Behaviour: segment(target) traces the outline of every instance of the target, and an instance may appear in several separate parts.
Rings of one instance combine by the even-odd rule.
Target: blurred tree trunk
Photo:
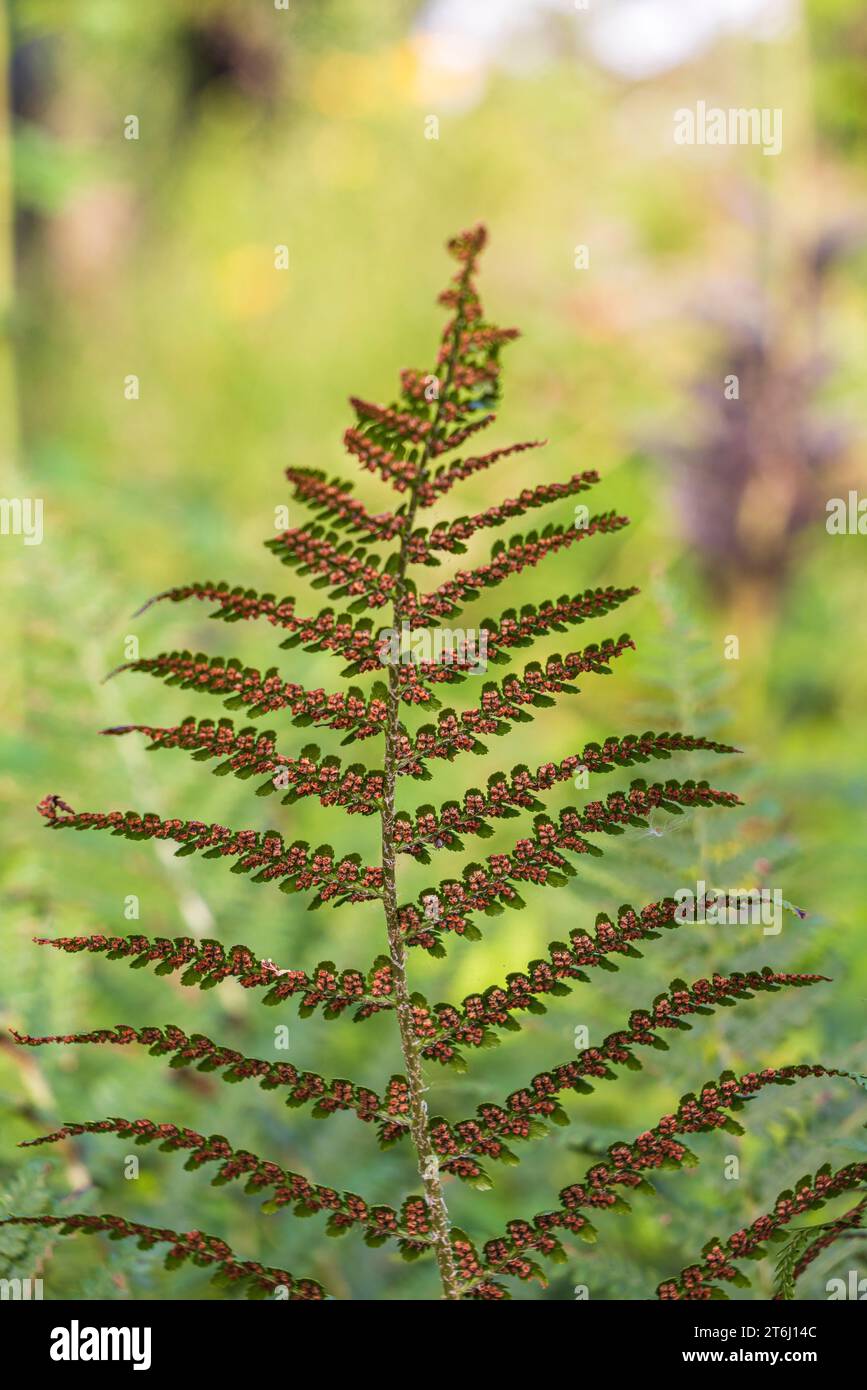
[[[21,481],[18,465],[18,420],[14,341],[14,211],[10,63],[11,59],[8,6],[0,5],[0,201],[0,496],[8,498],[20,496]],[[23,547],[20,538],[0,535],[0,582],[5,599],[0,609],[0,650],[4,654],[0,666],[0,702],[3,708],[7,735],[14,736],[22,716],[20,658],[21,647],[16,629],[19,606],[15,600],[15,592],[21,581],[21,565],[32,551]]]

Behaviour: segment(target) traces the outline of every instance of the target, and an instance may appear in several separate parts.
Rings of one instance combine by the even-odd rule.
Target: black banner
[[[388,1364],[392,1375],[402,1356],[424,1355],[435,1368],[452,1315],[459,1317],[460,1359],[476,1364],[491,1357],[501,1365],[505,1347],[510,1381],[524,1359],[532,1369],[534,1354],[545,1363],[544,1343],[527,1334],[554,1335],[578,1371],[602,1360],[606,1369],[662,1376],[676,1369],[700,1383],[707,1371],[758,1368],[770,1373],[807,1369],[825,1378],[839,1367],[857,1368],[863,1354],[865,1323],[861,1300],[767,1303],[741,1301],[520,1303],[463,1305],[458,1312],[410,1303],[330,1306],[275,1300],[256,1302],[45,1302],[0,1300],[0,1324],[5,1346],[26,1345],[28,1370],[61,1384],[71,1377],[94,1378],[102,1371],[157,1376],[180,1370],[229,1379],[229,1367],[255,1375],[298,1370],[291,1347],[325,1348],[327,1365],[335,1372],[343,1345],[348,1356],[352,1343],[334,1342],[335,1333],[351,1333],[363,1316],[360,1336],[376,1341],[376,1323],[387,1324]]]

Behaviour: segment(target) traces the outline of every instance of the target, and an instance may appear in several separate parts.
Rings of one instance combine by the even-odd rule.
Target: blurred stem
[[[779,592],[775,585],[745,576],[735,586],[726,614],[727,632],[739,638],[739,668],[748,672],[748,677],[741,681],[745,713],[751,720],[756,746],[772,731],[767,696],[779,618]]]

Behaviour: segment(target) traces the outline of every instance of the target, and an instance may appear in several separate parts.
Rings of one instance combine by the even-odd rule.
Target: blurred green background
[[[132,612],[170,584],[213,578],[293,595],[312,613],[322,599],[265,551],[289,463],[356,474],[341,446],[349,393],[392,400],[399,367],[431,365],[443,315],[433,302],[451,271],[443,241],[480,218],[492,232],[479,281],[488,317],[523,331],[505,358],[505,400],[487,448],[528,437],[551,441],[450,493],[441,514],[452,517],[588,466],[600,469],[599,505],[629,514],[632,526],[508,581],[471,616],[603,583],[638,584],[643,592],[609,621],[539,646],[534,658],[630,630],[639,650],[477,759],[402,790],[406,807],[476,784],[498,766],[562,758],[605,734],[677,727],[734,741],[742,758],[672,761],[664,776],[702,775],[743,795],[745,808],[677,819],[621,838],[558,893],[529,892],[527,912],[484,921],[481,943],[452,942],[445,962],[412,955],[413,984],[436,1002],[500,981],[600,911],[647,903],[699,878],[730,889],[764,883],[807,911],[770,938],[754,927],[693,927],[666,934],[616,975],[603,972],[471,1062],[466,1076],[431,1069],[431,1108],[457,1120],[572,1055],[579,1023],[598,1041],[676,977],[760,966],[824,972],[834,982],[725,1009],[589,1097],[566,1097],[572,1125],[528,1146],[486,1193],[449,1183],[452,1218],[480,1240],[549,1205],[607,1143],[636,1135],[718,1071],[813,1060],[864,1072],[867,621],[863,536],[828,536],[825,501],[863,487],[867,16],[858,0],[600,3],[315,0],[80,2],[21,0],[4,6],[2,353],[4,495],[44,498],[44,543],[3,536],[3,904],[0,1187],[9,1210],[101,1212],[224,1236],[241,1254],[321,1279],[339,1299],[436,1298],[433,1265],[323,1236],[324,1217],[261,1216],[256,1200],[183,1170],[181,1158],[142,1148],[139,1181],[123,1180],[124,1142],[97,1137],[29,1155],[15,1144],[67,1121],[143,1115],[213,1132],[322,1182],[396,1205],[418,1185],[407,1149],[378,1152],[374,1132],[345,1114],[319,1124],[249,1082],[235,1087],[129,1049],[16,1049],[5,1029],[43,1033],[172,1022],[240,1049],[380,1088],[401,1061],[387,1014],[359,1027],[270,1011],[231,982],[204,994],[118,963],[38,949],[31,937],[100,932],[217,936],[292,967],[366,965],[385,943],[375,906],[307,916],[299,899],[255,888],[217,865],[102,836],[46,836],[34,805],[52,791],[82,809],[133,808],[265,829],[377,855],[375,823],[264,801],[176,751],[153,761],[133,739],[98,739],[105,725],[221,715],[221,704],[129,675],[101,685],[134,635],[144,656],[178,647],[236,656],[310,686],[335,684],[334,660],[280,651],[269,625],[214,626],[198,604]],[[515,1298],[646,1298],[714,1235],[750,1221],[803,1172],[864,1157],[867,1105],[855,1086],[809,1081],[752,1102],[745,1136],[696,1136],[700,1168],[661,1176],[658,1200],[637,1199],[633,1215],[601,1218],[597,1247],[571,1243],[548,1288],[517,1286]],[[201,1269],[166,1273],[158,1257],[104,1241],[36,1240],[6,1231],[0,1273],[42,1271],[46,1298],[216,1297]],[[696,103],[782,109],[783,149],[675,146],[672,112]],[[830,1269],[858,1267],[852,1241],[813,1264],[799,1294],[821,1298]],[[403,898],[457,868],[453,857],[440,870],[403,869]],[[389,490],[364,473],[356,494],[383,509]],[[769,1297],[773,1269],[750,1265],[751,1297]],[[274,1054],[275,1022],[290,1024],[290,1053]],[[288,753],[307,739],[273,719]],[[723,378],[735,373],[741,398],[724,401]],[[724,1179],[726,1155],[740,1156],[740,1180]],[[274,246],[289,247],[289,270],[274,270]],[[140,920],[123,918],[129,894],[140,898]]]

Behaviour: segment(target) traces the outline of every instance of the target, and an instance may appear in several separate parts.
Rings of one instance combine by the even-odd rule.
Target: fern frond
[[[440,931],[448,931],[478,940],[479,930],[471,923],[468,914],[477,911],[496,916],[507,907],[522,908],[526,904],[514,885],[521,882],[560,888],[577,872],[559,851],[601,856],[602,851],[583,837],[588,833],[620,834],[626,826],[646,826],[646,816],[655,810],[680,812],[680,807],[731,807],[740,803],[735,794],[710,788],[706,783],[671,781],[661,784],[633,783],[629,793],[612,792],[605,803],[589,802],[582,813],[572,808],[562,811],[557,825],[545,816],[535,817],[533,836],[520,839],[509,853],[488,856],[483,866],[475,863],[465,866],[461,880],[448,879],[421,891],[415,903],[402,903],[397,916],[407,945],[420,945],[429,950],[435,946]],[[400,834],[413,829],[407,820],[402,831],[395,829],[395,843],[400,844]]]
[[[777,1260],[775,1271],[775,1300],[789,1300],[794,1298],[796,1283],[818,1256],[840,1239],[849,1236],[852,1232],[860,1231],[867,1216],[867,1195],[842,1216],[833,1221],[801,1229],[788,1241]]]
[[[424,776],[423,760],[434,758],[452,759],[459,752],[483,753],[487,751],[478,734],[498,736],[508,732],[510,723],[528,723],[534,716],[527,707],[544,708],[553,703],[550,695],[578,693],[572,682],[581,673],[610,674],[609,662],[635,646],[633,640],[625,634],[616,641],[607,640],[601,644],[590,644],[581,653],[570,653],[565,658],[555,655],[549,657],[544,668],[537,662],[528,664],[521,676],[509,676],[499,683],[487,682],[484,686],[480,705],[459,714],[449,708],[439,713],[437,725],[422,725],[412,739],[403,732],[398,751],[398,775]]]
[[[166,975],[183,969],[180,984],[207,990],[232,977],[243,988],[267,988],[263,1002],[272,1006],[299,995],[299,1014],[305,1018],[321,1007],[326,1019],[336,1018],[351,1007],[356,1009],[353,1019],[357,1022],[394,1007],[393,965],[386,956],[378,956],[366,973],[350,967],[339,972],[332,961],[321,962],[310,972],[280,967],[270,959],[260,959],[243,943],[227,947],[215,940],[187,938],[150,938],[141,935],[117,936],[95,934],[90,936],[49,938],[34,938],[34,942],[67,953],[104,954],[108,960],[128,960],[131,968],[154,967],[157,974]]]
[[[607,1162],[595,1162],[580,1181],[560,1190],[558,1208],[537,1214],[531,1221],[510,1221],[506,1233],[485,1244],[484,1252],[492,1251],[494,1260],[502,1258],[503,1250],[534,1250],[557,1259],[562,1257],[559,1241],[552,1233],[559,1228],[570,1231],[593,1243],[598,1235],[584,1212],[588,1210],[627,1211],[631,1209],[622,1196],[623,1189],[651,1195],[654,1191],[645,1174],[697,1165],[697,1156],[673,1136],[725,1129],[739,1134],[743,1131],[728,1112],[738,1113],[746,1103],[767,1086],[792,1086],[802,1079],[834,1077],[857,1080],[852,1074],[818,1065],[799,1064],[767,1069],[737,1077],[729,1071],[703,1086],[697,1096],[691,1092],[682,1097],[675,1112],[664,1117],[630,1143],[620,1142],[608,1146]]]
[[[434,559],[434,552],[463,553],[465,549],[464,543],[480,530],[498,527],[530,510],[585,491],[600,480],[595,469],[573,475],[566,483],[541,484],[532,489],[524,489],[515,499],[508,499],[479,513],[450,522],[442,522],[429,531],[425,527],[417,530],[410,539],[408,550],[408,563],[430,564]]]
[[[147,751],[176,748],[191,752],[197,761],[221,760],[212,770],[215,775],[231,774],[244,779],[268,775],[268,780],[256,788],[257,796],[285,790],[281,804],[293,804],[304,797],[314,796],[325,806],[338,806],[350,813],[373,814],[379,809],[383,794],[383,773],[355,763],[344,768],[338,758],[331,756],[323,758],[319,749],[312,745],[302,750],[297,759],[276,752],[276,736],[273,730],[260,731],[252,727],[236,731],[230,719],[196,721],[195,717],[189,716],[177,726],[124,725],[101,730],[103,734],[117,736],[135,732],[143,733],[151,740]]]
[[[199,1072],[220,1072],[222,1080],[232,1083],[255,1078],[265,1090],[289,1090],[285,1105],[295,1108],[312,1103],[314,1117],[320,1118],[343,1111],[352,1111],[364,1122],[387,1119],[398,1124],[402,1113],[401,1088],[406,1083],[402,1077],[393,1077],[384,1099],[373,1091],[343,1078],[327,1080],[316,1072],[300,1070],[289,1062],[271,1062],[250,1057],[215,1042],[203,1034],[188,1035],[176,1026],[135,1028],[121,1024],[112,1028],[62,1035],[34,1036],[11,1031],[16,1043],[23,1046],[107,1044],[121,1046],[136,1044],[147,1047],[153,1056],[170,1056],[172,1068],[194,1066]]]
[[[591,1080],[615,1081],[619,1075],[612,1067],[642,1070],[634,1048],[647,1047],[667,1051],[669,1046],[661,1035],[670,1030],[689,1030],[688,1015],[708,1015],[717,1007],[730,1007],[754,997],[756,992],[775,991],[785,987],[803,987],[826,980],[825,976],[774,972],[766,970],[699,980],[690,985],[680,980],[673,981],[668,992],[657,996],[651,1009],[632,1011],[625,1029],[609,1034],[599,1046],[578,1050],[574,1059],[535,1075],[527,1085],[511,1093],[502,1104],[487,1102],[478,1107],[474,1118],[451,1125],[439,1116],[431,1123],[436,1150],[447,1159],[441,1166],[461,1176],[475,1176],[475,1155],[515,1162],[515,1156],[506,1146],[506,1142],[541,1137],[548,1123],[563,1125],[569,1120],[556,1097],[569,1090],[585,1095],[594,1089]]]
[[[220,1165],[211,1185],[221,1185],[244,1179],[244,1192],[255,1197],[273,1189],[262,1208],[269,1214],[290,1206],[297,1217],[328,1211],[328,1233],[337,1235],[359,1225],[371,1244],[394,1238],[403,1252],[414,1256],[430,1246],[430,1226],[423,1197],[407,1197],[399,1212],[390,1206],[370,1204],[355,1193],[328,1188],[243,1149],[235,1149],[223,1135],[205,1136],[197,1131],[143,1118],[110,1117],[103,1120],[68,1123],[55,1131],[21,1143],[21,1147],[41,1147],[86,1134],[109,1134],[145,1145],[156,1142],[164,1152],[188,1152],[185,1168],[194,1172],[210,1162]]]
[[[499,770],[457,799],[404,812],[396,801],[401,778],[431,779],[431,762],[486,751],[483,740],[529,722],[586,673],[609,675],[613,661],[634,645],[628,634],[528,664],[521,673],[483,684],[477,705],[461,712],[442,707],[437,692],[545,637],[613,611],[638,592],[636,588],[594,587],[482,620],[484,655],[446,649],[439,626],[482,593],[586,537],[619,532],[629,521],[613,509],[598,512],[585,527],[558,522],[494,543],[488,560],[420,593],[409,571],[462,553],[476,534],[582,493],[599,480],[591,468],[558,483],[536,483],[471,515],[419,525],[419,514],[462,481],[538,444],[532,441],[445,461],[496,418],[502,349],[517,333],[486,323],[473,278],[486,233],[478,226],[448,243],[459,269],[440,300],[449,312],[432,371],[405,369],[396,400],[383,404],[352,396],[355,421],[344,436],[349,454],[404,499],[390,511],[364,505],[349,483],[309,467],[286,470],[296,501],[313,512],[310,524],[286,529],[265,545],[341,605],[303,616],[293,598],[205,580],[167,589],[149,602],[208,602],[212,617],[227,622],[263,619],[277,630],[281,648],[339,655],[345,678],[379,673],[368,688],[311,689],[239,660],[180,650],[125,663],[170,684],[215,695],[253,718],[283,709],[295,725],[330,727],[347,743],[383,735],[378,768],[324,756],[316,745],[278,752],[276,732],[190,716],[177,725],[127,724],[104,730],[106,734],[144,733],[152,749],[181,748],[218,773],[254,780],[257,794],[283,793],[283,805],[314,797],[324,806],[380,818],[381,856],[375,864],[282,834],[127,811],[77,812],[56,794],[38,807],[50,829],[103,830],[132,840],[160,839],[290,892],[310,892],[310,907],[381,901],[388,950],[364,970],[323,961],[308,971],[286,968],[240,944],[134,935],[36,938],[60,951],[95,953],[208,990],[230,977],[272,1006],[296,1001],[299,1015],[364,1020],[389,1011],[405,1066],[376,1089],[250,1056],[173,1026],[14,1036],[19,1044],[146,1045],[153,1054],[236,1081],[250,1078],[319,1116],[347,1110],[374,1127],[382,1147],[408,1139],[425,1192],[396,1206],[375,1206],[192,1129],[119,1118],[70,1125],[30,1142],[37,1147],[87,1133],[104,1133],[185,1152],[190,1169],[217,1163],[216,1184],[243,1179],[250,1195],[270,1194],[266,1211],[327,1212],[330,1235],[356,1227],[371,1246],[393,1240],[406,1258],[433,1255],[446,1299],[498,1300],[509,1296],[505,1278],[544,1279],[533,1255],[565,1259],[558,1231],[593,1240],[592,1212],[629,1209],[623,1193],[652,1191],[647,1174],[698,1162],[682,1139],[693,1132],[743,1132],[734,1116],[761,1090],[811,1077],[855,1077],[823,1066],[798,1065],[722,1077],[687,1095],[652,1128],[595,1156],[584,1177],[561,1190],[557,1208],[511,1223],[479,1251],[468,1234],[451,1226],[442,1180],[453,1176],[482,1188],[490,1184],[483,1161],[517,1162],[510,1146],[567,1120],[561,1097],[640,1068],[639,1048],[666,1049],[665,1033],[691,1027],[687,1020],[768,992],[814,984],[825,976],[762,969],[673,982],[648,1008],[632,1010],[625,1026],[459,1121],[437,1115],[422,1068],[427,1061],[463,1067],[462,1051],[490,1046],[526,1012],[543,1013],[547,995],[563,995],[594,968],[617,970],[616,956],[639,956],[638,944],[682,923],[672,897],[597,918],[594,935],[579,929],[505,980],[452,1005],[411,992],[407,967],[414,946],[442,957],[446,932],[478,938],[475,916],[523,906],[522,884],[561,887],[577,873],[567,854],[600,855],[599,836],[646,828],[652,812],[739,805],[737,795],[691,779],[645,782],[546,816],[542,796],[585,770],[595,775],[688,753],[733,753],[726,743],[670,732],[611,737],[555,762]],[[744,1282],[732,1260],[758,1254],[794,1213],[867,1182],[867,1164],[803,1180],[748,1231],[706,1246],[703,1263],[660,1286],[660,1298],[707,1297],[717,1292],[714,1280]],[[320,1285],[240,1261],[216,1238],[78,1215],[29,1221],[170,1243],[172,1259],[193,1258],[262,1295],[291,1285],[293,1298],[323,1297]],[[462,850],[465,836],[490,837],[494,821],[531,813],[533,825],[512,847],[401,904],[396,868],[401,852],[425,864],[436,850]],[[788,1247],[778,1274],[787,1293],[814,1254],[860,1225],[867,1198],[845,1216]],[[407,705],[438,713],[434,724],[403,723]]]
[[[833,1173],[829,1164],[823,1165],[813,1177],[808,1175],[800,1179],[793,1190],[786,1190],[777,1197],[772,1211],[760,1217],[749,1226],[734,1233],[724,1241],[714,1238],[702,1249],[702,1262],[684,1268],[677,1276],[658,1285],[657,1296],[663,1300],[690,1300],[728,1297],[718,1282],[726,1282],[749,1287],[749,1281],[733,1262],[737,1260],[763,1258],[765,1245],[781,1241],[784,1227],[797,1216],[820,1209],[831,1199],[861,1186],[867,1179],[867,1162],[851,1163]]]
[[[290,636],[279,645],[286,648],[303,645],[309,650],[330,651],[349,660],[358,660],[375,651],[369,620],[356,620],[348,614],[336,614],[332,608],[326,608],[311,616],[298,616],[295,610],[295,599],[288,596],[278,600],[271,593],[259,594],[256,590],[240,586],[230,587],[227,582],[197,581],[165,590],[146,601],[133,616],[138,616],[157,603],[165,601],[180,603],[190,598],[218,605],[210,617],[231,623],[262,618],[273,626],[289,631]]]
[[[515,817],[519,809],[538,810],[543,804],[530,794],[534,789],[544,791],[574,775],[576,768],[587,766],[574,754],[557,766],[549,764],[540,769],[541,777],[518,768],[509,783],[502,774],[489,778],[487,798],[473,788],[465,796],[463,809],[457,802],[445,802],[439,813],[432,807],[420,807],[414,821],[406,814],[396,817],[396,848],[428,863],[431,850],[464,848],[459,835],[486,837],[492,833],[488,820]],[[612,792],[605,803],[592,801],[580,811],[573,807],[561,810],[558,827],[542,815],[534,819],[535,837],[550,847],[567,848],[579,853],[597,853],[581,834],[617,834],[627,826],[646,827],[646,817],[654,811],[700,806],[732,806],[740,803],[735,794],[714,790],[704,783],[670,781],[665,784],[656,783],[648,788],[643,782],[633,781],[629,792]],[[639,755],[634,761],[649,760]]]
[[[354,686],[345,691],[308,690],[294,682],[284,681],[273,667],[263,674],[254,668],[242,666],[235,658],[210,657],[202,652],[194,656],[190,651],[176,651],[149,658],[139,658],[117,668],[117,672],[131,670],[146,673],[169,684],[223,697],[226,708],[245,708],[249,717],[288,708],[297,726],[318,725],[348,732],[348,740],[367,738],[382,731],[385,715],[384,691],[374,685],[369,696]],[[424,696],[435,705],[432,697]]]
[[[469,571],[461,572],[435,589],[416,598],[409,594],[401,611],[409,615],[419,612],[430,622],[457,615],[463,607],[484,589],[497,586],[507,578],[537,564],[547,556],[591,536],[616,533],[629,524],[629,519],[612,512],[592,516],[584,527],[547,526],[540,535],[531,531],[526,537],[514,536],[507,543],[498,542],[492,547],[490,561]]]
[[[62,1216],[13,1216],[0,1220],[0,1226],[34,1226],[55,1229],[62,1235],[106,1233],[113,1240],[136,1238],[139,1248],[146,1250],[158,1244],[171,1245],[165,1261],[167,1268],[174,1269],[188,1261],[203,1267],[217,1266],[212,1281],[224,1287],[234,1286],[245,1290],[248,1298],[262,1298],[277,1292],[293,1301],[321,1300],[327,1297],[322,1285],[312,1279],[296,1277],[285,1270],[240,1260],[223,1240],[196,1230],[184,1233],[128,1221],[116,1215],[67,1214]]]
[[[284,893],[317,889],[316,905],[323,901],[356,902],[371,900],[381,895],[382,868],[361,866],[359,854],[350,854],[337,861],[331,846],[324,845],[312,851],[306,841],[297,841],[287,847],[278,831],[234,830],[216,823],[209,825],[197,820],[163,819],[152,813],[140,814],[134,811],[76,812],[58,796],[52,795],[43,800],[38,809],[45,818],[48,829],[103,830],[130,840],[156,839],[173,841],[182,847],[175,853],[182,856],[200,852],[207,858],[233,859],[232,871],[241,874],[253,874],[253,882],[277,882]]]
[[[293,485],[295,499],[303,502],[317,513],[327,515],[332,526],[355,534],[363,541],[387,542],[403,534],[405,519],[400,511],[371,514],[361,501],[352,496],[352,482],[338,478],[328,480],[324,471],[308,468],[290,467],[285,470],[285,476]]]

